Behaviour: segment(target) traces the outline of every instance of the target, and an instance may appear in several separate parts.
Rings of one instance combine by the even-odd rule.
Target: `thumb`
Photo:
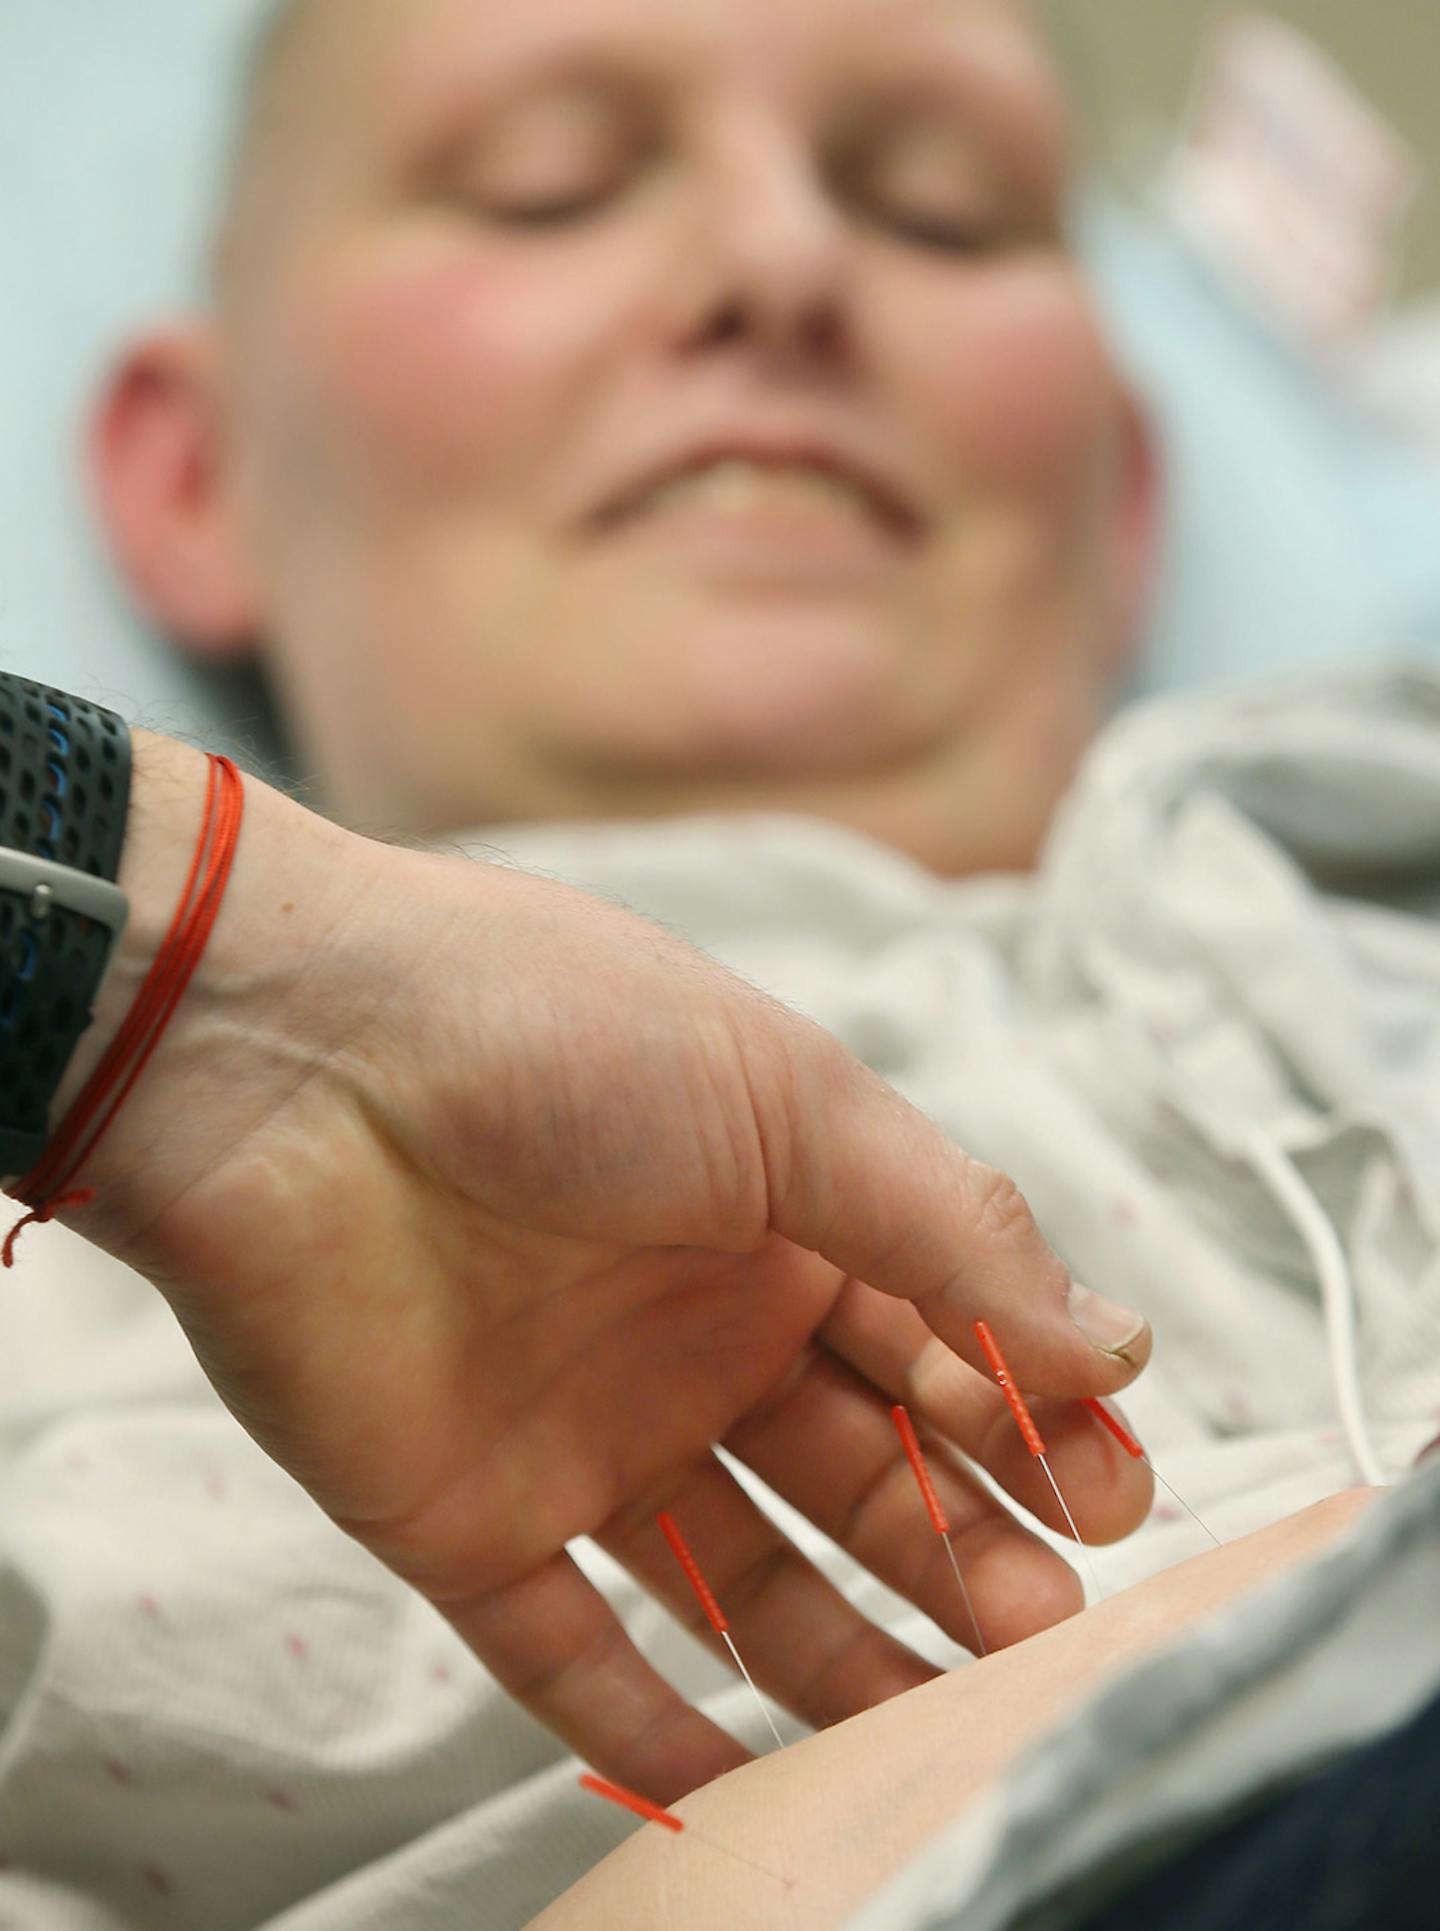
[[[1039,1395],[1079,1397],[1118,1391],[1132,1381],[1149,1359],[1153,1336],[1144,1318],[1081,1287],[1045,1241],[1018,1187],[1004,1175],[973,1159],[915,1107],[818,1027],[787,1012],[783,1048],[787,1066],[778,1122],[762,1121],[770,1181],[771,1224],[780,1234],[883,1293],[913,1302],[933,1332],[971,1365],[990,1374],[974,1326],[987,1321],[1021,1388]]]

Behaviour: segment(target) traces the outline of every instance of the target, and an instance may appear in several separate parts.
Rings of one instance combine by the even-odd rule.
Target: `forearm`
[[[538,1919],[530,1931],[648,1931],[683,1923],[689,1931],[726,1931],[741,1923],[758,1931],[801,1931],[840,1924],[1039,1736],[1113,1675],[1163,1645],[1205,1614],[1285,1567],[1308,1558],[1341,1532],[1372,1496],[1354,1491],[1142,1583],[1006,1651],[902,1695],[804,1742],[755,1761],[672,1806],[698,1836],[644,1827]],[[754,1866],[793,1880],[789,1887]]]

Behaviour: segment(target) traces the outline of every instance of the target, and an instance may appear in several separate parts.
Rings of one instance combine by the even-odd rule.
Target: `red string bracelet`
[[[239,842],[245,799],[243,777],[231,760],[212,754],[201,833],[184,891],[165,940],[126,1020],[44,1156],[14,1190],[12,1197],[33,1210],[12,1229],[3,1245],[3,1267],[12,1268],[16,1242],[27,1225],[48,1223],[63,1207],[89,1205],[95,1198],[94,1189],[74,1189],[73,1180],[96,1149],[148,1063],[204,954],[225,894]],[[108,1100],[108,1111],[84,1138]]]

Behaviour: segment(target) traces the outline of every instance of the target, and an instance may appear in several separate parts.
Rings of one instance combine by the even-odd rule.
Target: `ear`
[[[229,454],[222,430],[217,351],[211,331],[197,323],[151,334],[128,352],[107,383],[92,421],[90,444],[92,475],[102,519],[120,568],[149,615],[186,648],[213,660],[241,656],[253,648],[258,617],[230,495]]]
[[[1109,667],[1117,673],[1129,669],[1143,645],[1151,602],[1158,580],[1162,537],[1163,475],[1159,439],[1145,407],[1130,390],[1122,387],[1120,395],[1119,477],[1112,517],[1111,554],[1112,611],[1108,627]]]

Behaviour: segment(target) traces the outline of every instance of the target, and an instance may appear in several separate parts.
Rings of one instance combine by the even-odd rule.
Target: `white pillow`
[[[1435,447],[1405,433],[1395,413],[1365,406],[1347,362],[1337,359],[1333,373],[1276,333],[1186,242],[1157,219],[1100,198],[1083,213],[1079,238],[1124,364],[1150,403],[1165,445],[1168,497],[1166,554],[1138,691],[1168,691],[1331,665],[1368,654],[1440,656],[1440,464]]]

